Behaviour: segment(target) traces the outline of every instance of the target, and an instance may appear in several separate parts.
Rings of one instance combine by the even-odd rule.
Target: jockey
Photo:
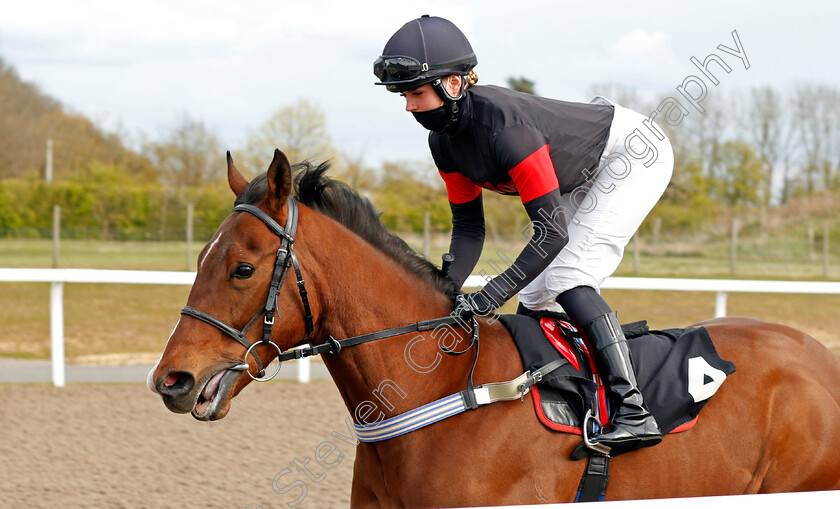
[[[407,109],[429,133],[430,151],[447,189],[453,224],[450,251],[455,257],[449,275],[459,289],[480,258],[485,234],[482,189],[519,196],[530,218],[533,235],[513,264],[479,291],[457,296],[455,313],[486,315],[518,293],[520,311],[564,309],[573,324],[583,331],[595,352],[599,371],[617,405],[611,421],[592,441],[619,450],[651,446],[662,441],[658,425],[647,409],[637,383],[626,340],[614,312],[600,295],[600,286],[619,266],[624,248],[667,187],[673,170],[673,153],[666,135],[647,118],[599,96],[587,104],[546,99],[496,86],[475,86],[477,58],[467,38],[454,24],[442,18],[425,15],[407,23],[392,36],[374,65],[374,73],[386,90],[403,95]]]

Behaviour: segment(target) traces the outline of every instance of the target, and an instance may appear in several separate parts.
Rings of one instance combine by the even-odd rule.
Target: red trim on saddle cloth
[[[546,417],[541,405],[541,400],[538,387],[534,386],[531,390],[536,415],[541,423],[550,429],[569,434],[582,435],[582,428],[555,423]],[[688,422],[681,425],[669,432],[669,434],[684,432],[692,429],[697,422],[699,416]],[[604,385],[600,385],[598,390],[599,412],[603,415],[607,415],[605,403]],[[599,417],[601,427],[606,424]]]
[[[699,415],[690,421],[681,425],[669,432],[669,434],[677,433],[687,431],[695,426],[699,417]]]
[[[545,415],[542,409],[538,388],[533,385],[531,392],[537,417],[546,427],[553,430],[571,434],[582,435],[582,429],[579,427],[570,426],[558,424],[548,419]]]
[[[582,349],[593,375],[594,381],[598,386],[596,397],[596,417],[602,427],[609,422],[609,411],[607,405],[606,389],[599,376],[594,361],[585,341],[579,336],[576,328],[567,322],[547,317],[541,317],[539,321],[542,329],[546,337],[555,349],[580,372],[579,359],[568,342],[576,341]],[[545,416],[541,403],[541,399],[537,385],[533,386],[531,392],[536,414],[541,423],[550,429],[571,434],[582,435],[582,428],[555,423]],[[669,434],[678,433],[690,430],[696,424],[698,417],[695,418],[673,429]]]

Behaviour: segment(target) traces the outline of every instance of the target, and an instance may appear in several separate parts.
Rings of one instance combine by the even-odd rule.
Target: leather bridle
[[[288,274],[289,268],[293,267],[296,275],[298,288],[303,304],[305,316],[306,334],[302,341],[308,339],[314,331],[313,317],[299,263],[293,249],[298,219],[298,207],[296,198],[290,194],[288,201],[288,215],[285,227],[282,227],[264,211],[255,206],[247,204],[236,205],[232,211],[250,213],[259,219],[276,235],[281,238],[281,246],[277,253],[272,277],[266,302],[262,309],[258,310],[245,326],[241,330],[205,312],[190,306],[183,306],[181,314],[193,317],[214,326],[247,348],[243,363],[247,366],[248,354],[255,359],[258,370],[257,378],[252,375],[247,367],[241,368],[257,381],[268,381],[276,375],[281,366],[270,377],[264,378],[265,368],[260,358],[254,350],[257,345],[264,344],[273,346],[283,358],[283,353],[277,345],[270,340],[272,328],[275,322],[275,313],[281,318],[276,310],[277,296]],[[262,340],[252,344],[246,337],[248,330],[262,315],[263,319]]]
[[[306,334],[298,343],[308,340],[314,331],[314,322],[298,260],[293,250],[298,218],[297,200],[290,194],[288,201],[288,215],[285,228],[281,226],[265,212],[253,205],[241,204],[234,207],[234,212],[247,212],[257,217],[276,235],[281,238],[281,246],[277,253],[274,270],[266,302],[241,330],[205,312],[190,306],[183,306],[181,313],[212,325],[244,346],[246,351],[243,363],[228,369],[246,371],[255,381],[269,381],[278,374],[283,361],[327,353],[338,354],[342,349],[372,341],[414,332],[432,330],[443,325],[465,325],[468,321],[472,332],[469,344],[463,351],[453,351],[441,346],[443,352],[450,355],[462,355],[476,345],[476,353],[468,379],[468,393],[474,399],[472,378],[478,357],[479,326],[474,316],[464,317],[453,315],[416,322],[402,327],[383,330],[339,340],[329,336],[326,342],[318,345],[297,348],[283,353],[278,345],[270,340],[272,327],[275,322],[276,306],[277,296],[291,266],[295,271],[299,292],[303,303]],[[253,348],[261,344],[271,345],[277,350],[279,365],[271,375],[265,378],[265,367]],[[263,319],[262,339],[252,344],[246,337],[246,333],[262,315]],[[258,370],[258,376],[251,375],[247,361],[249,355],[254,357]],[[471,407],[477,406],[474,401],[468,401]]]

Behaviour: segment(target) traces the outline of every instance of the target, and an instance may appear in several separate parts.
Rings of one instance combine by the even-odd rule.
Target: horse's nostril
[[[173,396],[180,396],[189,393],[195,385],[195,379],[191,374],[184,372],[173,372],[158,382],[157,387],[159,393],[164,395]]]

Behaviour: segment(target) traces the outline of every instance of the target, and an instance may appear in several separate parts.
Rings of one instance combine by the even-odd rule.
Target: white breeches
[[[634,111],[606,101],[615,106],[615,113],[608,140],[597,171],[592,172],[585,184],[561,197],[568,235],[568,243],[546,269],[519,293],[519,301],[531,310],[560,310],[554,299],[561,293],[578,286],[591,286],[600,292],[600,286],[617,268],[622,258],[625,247],[665,190],[673,173],[674,157],[670,143],[663,131],[646,117]],[[597,97],[592,102],[603,102],[605,98]]]

